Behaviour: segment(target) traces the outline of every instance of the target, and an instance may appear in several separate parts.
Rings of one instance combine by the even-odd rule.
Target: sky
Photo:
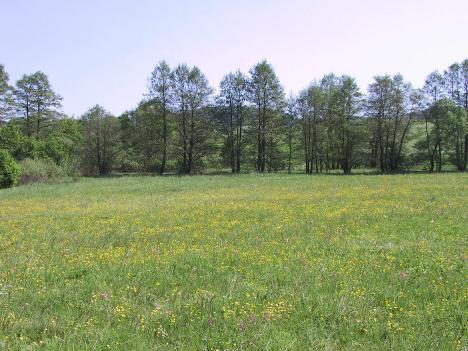
[[[74,1],[52,0],[0,0],[0,16],[2,36],[0,42],[0,63],[4,64],[12,83],[25,74],[40,70],[46,73],[55,91],[63,97],[63,112],[78,117],[95,104],[99,104],[116,115],[135,107],[146,92],[148,77],[156,64],[164,59],[172,66],[182,63],[199,66],[215,89],[224,75],[238,69],[247,73],[252,66],[264,58],[272,64],[286,92],[296,93],[327,73],[346,74],[354,77],[364,91],[374,75],[400,73],[416,87],[420,87],[428,73],[435,70],[443,71],[448,65],[468,58],[468,0],[364,0],[360,1],[332,0],[151,0],[86,0]]]

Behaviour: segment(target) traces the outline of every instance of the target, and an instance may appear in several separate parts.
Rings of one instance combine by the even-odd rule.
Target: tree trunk
[[[258,119],[257,124],[258,122],[257,131],[257,171],[260,172],[261,172],[261,154],[262,150],[261,146],[261,128],[262,124],[261,117],[261,109],[259,106],[258,111]]]
[[[241,162],[241,158],[242,138],[242,134],[243,120],[242,111],[238,112],[238,117],[237,115],[238,125],[238,130],[237,149],[237,154],[236,161],[237,163],[236,168],[236,172],[240,174]]]
[[[308,142],[307,123],[305,120],[303,124],[304,143],[304,153],[305,169],[305,173],[308,174],[309,172],[309,159]]]
[[[438,160],[437,171],[440,172],[442,171],[442,154],[441,143],[439,140],[438,149]]]
[[[189,145],[188,164],[187,170],[187,174],[191,174],[193,170],[193,158],[194,138],[194,110],[192,107],[191,112],[190,130]]]
[[[289,151],[288,168],[288,172],[289,174],[291,173],[291,169],[292,151],[292,127],[290,127],[289,136]]]
[[[468,163],[468,132],[465,136],[464,141],[464,152],[463,167],[463,171],[466,171]]]
[[[235,164],[235,153],[234,146],[235,148],[234,137],[234,124],[233,117],[234,113],[233,112],[233,107],[231,103],[230,106],[230,129],[229,134],[230,154],[230,160],[231,172],[235,174],[236,169]]]
[[[32,129],[30,111],[29,101],[26,101],[26,122],[27,136],[30,137],[32,136]]]
[[[182,116],[183,128],[182,132],[183,142],[183,172],[186,173],[187,173],[188,169],[187,160],[187,152],[188,154],[187,145],[187,124],[185,111],[182,111]]]
[[[162,160],[160,168],[160,173],[162,176],[165,172],[167,156],[167,117],[166,112],[167,114],[165,102],[163,108],[163,151]]]

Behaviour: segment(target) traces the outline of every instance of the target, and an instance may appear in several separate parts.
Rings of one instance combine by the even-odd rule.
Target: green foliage
[[[60,115],[58,111],[61,106],[62,97],[55,93],[46,75],[43,72],[39,71],[28,75],[23,75],[21,79],[17,81],[14,93],[15,107],[18,113],[18,117],[22,124],[25,132],[28,137],[34,136],[38,140],[42,135],[42,130],[54,119]]]
[[[0,126],[8,117],[11,112],[12,104],[12,100],[11,95],[12,89],[9,83],[9,74],[5,71],[4,66],[0,63]]]
[[[61,178],[69,175],[67,170],[58,165],[49,159],[31,159],[27,158],[21,161],[20,160],[21,174],[21,184],[26,184],[38,182],[42,182],[53,179]]]
[[[12,123],[8,123],[3,127],[0,126],[0,144],[2,148],[8,150],[16,159],[21,159],[23,155],[23,144],[25,139],[18,128]]]
[[[85,113],[81,120],[83,131],[83,148],[81,151],[81,163],[83,172],[88,175],[105,175],[110,174],[116,163],[116,156],[118,152],[119,141],[119,128],[120,124],[118,119],[114,117],[101,106],[96,105]]]
[[[53,136],[49,138],[48,138],[44,146],[44,153],[50,158],[57,164],[61,164],[65,162],[66,162],[67,159],[69,154],[68,150],[58,137]]]
[[[132,148],[128,148],[120,147],[117,152],[115,158],[115,164],[118,169],[122,172],[126,173],[143,172],[147,172],[156,170],[157,168],[158,161],[154,159],[152,160],[145,160],[145,162],[141,162],[139,158],[140,155],[135,152]],[[147,167],[150,163],[153,167]],[[142,164],[146,166],[142,169]]]
[[[257,132],[257,170],[262,173],[266,170],[270,171],[275,170],[278,165],[278,149],[279,151],[278,138],[279,132],[283,123],[282,119],[284,116],[283,109],[285,105],[285,101],[284,92],[279,80],[272,66],[265,60],[250,68],[250,77],[247,88],[249,100],[256,107],[256,118],[253,123]]]
[[[127,169],[135,171],[140,170],[144,172],[159,172],[162,162],[164,142],[163,137],[163,119],[161,113],[161,102],[156,99],[141,102],[138,107],[134,110],[121,117],[121,127],[126,127],[122,133],[122,145],[117,158],[117,162],[123,171]],[[172,134],[169,129],[166,136],[167,138]],[[174,124],[169,122],[167,123],[171,126]]]
[[[49,133],[42,142],[42,152],[40,157],[47,158],[51,160],[70,175],[76,174],[79,163],[79,153],[82,142],[82,136],[78,121],[77,120],[65,118],[55,121],[51,126]]]
[[[201,71],[197,66],[190,67],[185,64],[180,64],[173,71],[171,78],[173,115],[176,122],[177,138],[175,142],[175,146],[178,151],[176,155],[178,167],[177,171],[183,174],[190,174],[199,172],[203,167],[204,161],[213,148],[214,131],[211,116],[207,107],[212,90],[205,75]]]
[[[9,123],[4,127],[0,127],[0,146],[5,149],[9,151],[13,157],[17,160],[21,160],[27,158],[36,158],[42,153],[43,149],[43,143],[35,139],[24,136],[14,123]]]
[[[458,170],[463,171],[466,167],[466,163],[467,159],[465,155],[468,151],[468,145],[465,140],[468,135],[468,124],[466,112],[462,107],[456,105],[451,99],[445,97],[434,101],[424,113],[426,126],[426,136],[425,141],[419,143],[420,149],[423,145],[426,150],[427,159],[429,160],[429,170],[433,171],[436,164],[436,170],[441,171],[442,167],[449,160],[456,166]]]
[[[61,124],[68,124],[65,120],[55,122],[48,137],[43,140],[39,140],[25,136],[21,132],[19,128],[13,123],[9,123],[4,127],[0,127],[0,146],[4,149],[8,150],[15,159],[19,161],[27,158],[31,159],[44,158],[49,158],[62,167],[73,167],[76,162],[76,153],[80,143],[81,134],[79,130],[75,130],[66,128],[62,128]],[[72,122],[77,125],[76,121]]]
[[[21,170],[18,164],[7,150],[3,149],[0,149],[0,188],[8,188],[13,186],[17,184],[18,179],[21,173]]]
[[[433,72],[429,74],[422,89],[415,89],[399,75],[377,75],[369,87],[366,97],[362,95],[354,79],[346,75],[338,76],[331,73],[314,82],[297,96],[291,96],[286,105],[283,88],[271,64],[264,60],[251,67],[247,76],[239,71],[227,74],[220,83],[219,95],[215,96],[206,77],[198,67],[179,64],[173,69],[164,61],[160,61],[151,73],[145,98],[133,109],[116,118],[99,106],[93,107],[78,120],[64,117],[60,112],[61,97],[54,92],[47,76],[41,72],[25,75],[11,88],[5,68],[0,64],[0,148],[8,150],[15,159],[49,159],[72,175],[78,170],[87,175],[108,175],[115,171],[125,173],[168,173],[189,174],[230,169],[233,174],[243,171],[325,173],[341,171],[346,174],[357,168],[373,168],[382,173],[426,169],[430,171],[454,170],[466,171],[468,162],[468,131],[466,115],[468,108],[468,60],[450,65],[443,73]]]
[[[394,172],[402,169],[404,155],[403,151],[408,139],[409,132],[414,121],[415,113],[413,107],[419,104],[411,102],[418,96],[412,88],[410,83],[404,81],[403,77],[399,74],[392,76],[388,75],[374,77],[374,81],[369,87],[369,94],[367,104],[368,113],[372,120],[371,128],[372,132],[372,160],[381,172]]]

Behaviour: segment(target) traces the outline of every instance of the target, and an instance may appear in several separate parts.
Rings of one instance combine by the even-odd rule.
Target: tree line
[[[466,170],[468,159],[468,59],[451,65],[442,73],[435,71],[428,75],[423,87],[415,88],[400,75],[376,75],[365,93],[360,90],[354,78],[347,75],[328,74],[312,83],[296,95],[287,96],[272,66],[265,60],[253,66],[247,74],[238,70],[225,75],[216,94],[201,69],[183,64],[171,67],[164,60],[158,63],[148,79],[148,88],[137,107],[116,117],[97,104],[78,119],[70,118],[61,112],[61,96],[54,91],[46,75],[42,72],[24,75],[11,87],[4,66],[0,64],[0,148],[18,162],[37,160],[48,160],[68,173],[75,172],[87,175],[106,175],[112,172],[124,172],[192,174],[214,170],[229,169],[233,174],[245,171],[325,173],[340,171],[348,175],[355,168],[372,169],[384,173],[418,169],[436,173],[446,169]]]

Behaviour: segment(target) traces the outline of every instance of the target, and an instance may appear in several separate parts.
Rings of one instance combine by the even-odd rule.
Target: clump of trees
[[[330,73],[319,82],[314,82],[306,89],[302,91],[297,99],[297,116],[302,128],[302,138],[305,172],[310,173],[329,172],[335,169],[342,169],[345,174],[350,174],[353,166],[363,161],[359,159],[359,148],[363,147],[362,143],[365,139],[365,130],[361,120],[364,103],[361,93],[354,79],[348,76],[338,77]]]
[[[221,81],[217,96],[200,68],[181,64],[172,69],[166,61],[158,62],[148,80],[148,90],[138,107],[117,117],[112,115],[100,106],[94,106],[78,119],[68,117],[61,112],[61,97],[53,89],[46,75],[41,72],[24,75],[12,87],[4,67],[0,64],[0,146],[3,160],[11,159],[30,170],[52,164],[62,169],[61,174],[107,175],[113,172],[125,172],[193,174],[205,171],[228,169],[234,174],[244,171],[271,172],[280,171],[314,173],[342,172],[348,174],[358,167],[384,173],[420,169],[435,172],[451,169],[465,171],[468,163],[468,59],[450,66],[442,73],[430,72],[422,89],[416,89],[399,74],[376,76],[366,92],[361,92],[353,77],[329,74],[313,82],[296,96],[285,97],[284,90],[272,66],[265,60],[253,66],[247,74],[237,71],[227,74]]]
[[[5,187],[13,185],[20,181],[25,182],[36,179],[45,180],[55,174],[71,175],[79,172],[78,163],[80,156],[79,150],[82,146],[82,134],[80,126],[80,121],[66,116],[61,112],[61,98],[53,89],[46,75],[42,72],[24,75],[12,87],[9,82],[9,77],[5,70],[3,65],[0,65],[0,150],[4,156],[0,160],[0,168],[5,169],[10,162],[6,154],[12,157],[18,167],[18,172],[13,172],[15,181],[7,183],[3,182],[1,186]]]

